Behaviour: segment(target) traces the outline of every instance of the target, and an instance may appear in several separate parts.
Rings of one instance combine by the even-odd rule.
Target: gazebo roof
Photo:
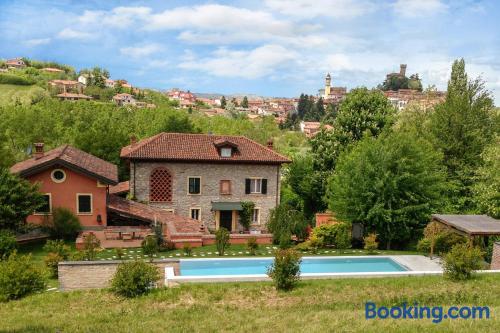
[[[476,235],[482,235],[486,236],[493,235],[500,235],[500,220],[495,219],[486,215],[451,215],[433,214],[432,217],[433,219],[457,230],[467,234],[471,236]]]

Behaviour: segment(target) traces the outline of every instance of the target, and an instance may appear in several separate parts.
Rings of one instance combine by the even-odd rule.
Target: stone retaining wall
[[[84,289],[93,289],[106,288],[110,286],[110,282],[117,269],[118,264],[123,262],[118,260],[111,261],[74,261],[60,262],[58,266],[59,284],[60,291],[66,291]],[[164,286],[165,276],[165,267],[173,267],[177,276],[179,273],[179,260],[173,259],[166,259],[164,260],[154,260],[153,264],[159,268],[161,279],[158,281],[158,285]]]
[[[491,269],[494,270],[500,270],[500,242],[496,242],[493,246],[493,251],[491,263]]]

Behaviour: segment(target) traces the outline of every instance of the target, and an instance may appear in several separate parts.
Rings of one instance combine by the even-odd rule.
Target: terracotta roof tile
[[[279,164],[291,162],[288,158],[254,141],[242,136],[209,135],[203,134],[161,133],[136,143],[122,148],[120,157],[135,160],[159,160],[182,161],[214,162],[233,163]],[[236,148],[232,157],[221,157],[216,144],[225,141],[232,143]]]
[[[110,187],[109,189],[109,193],[112,194],[120,194],[129,192],[130,188],[130,186],[129,181],[123,181],[125,182],[121,182],[116,185]]]
[[[94,177],[102,182],[114,185],[118,183],[118,171],[117,166],[69,145],[64,145],[44,153],[44,155],[38,158],[34,157],[18,163],[11,167],[10,170],[13,173],[17,173],[23,176],[31,175],[55,164],[59,164]]]

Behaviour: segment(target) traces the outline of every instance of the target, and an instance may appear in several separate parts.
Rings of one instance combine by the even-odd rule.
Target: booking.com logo
[[[432,323],[439,323],[444,319],[490,319],[490,310],[488,306],[451,306],[446,310],[441,306],[435,306],[431,307],[427,306],[420,306],[417,302],[410,306],[404,303],[400,306],[395,306],[389,307],[383,306],[377,307],[375,303],[371,302],[367,302],[365,305],[365,319],[373,319],[377,318],[384,319],[432,319]]]

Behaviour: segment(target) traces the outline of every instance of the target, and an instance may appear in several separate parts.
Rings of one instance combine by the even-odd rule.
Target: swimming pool
[[[306,257],[302,259],[301,268],[301,274],[318,273],[337,273],[402,272],[409,270],[389,257],[378,257],[374,258],[360,257]],[[271,265],[274,258],[264,258],[216,259],[180,259],[180,276],[226,276],[259,275],[266,275],[268,267]]]

